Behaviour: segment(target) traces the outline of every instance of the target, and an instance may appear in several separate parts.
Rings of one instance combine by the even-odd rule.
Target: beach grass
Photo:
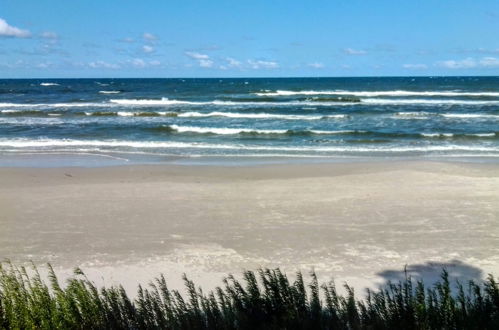
[[[206,293],[184,274],[185,291],[169,290],[165,277],[161,274],[146,287],[139,286],[136,296],[132,299],[121,286],[99,288],[87,278],[81,269],[75,269],[74,274],[64,285],[60,284],[51,264],[47,278],[42,277],[35,266],[30,270],[5,261],[0,268],[0,328],[5,329],[495,329],[499,328],[499,285],[491,274],[485,281],[470,281],[466,283],[451,283],[447,272],[443,270],[439,281],[428,287],[421,281],[416,281],[409,276],[397,283],[389,283],[376,290],[368,290],[360,299],[356,296],[353,288],[344,283],[346,294],[339,294],[334,282],[319,284],[316,273],[310,272],[310,280],[306,281],[302,273],[298,272],[292,281],[278,269],[262,269],[255,272],[245,270],[240,281],[230,274],[223,281],[223,285]]]

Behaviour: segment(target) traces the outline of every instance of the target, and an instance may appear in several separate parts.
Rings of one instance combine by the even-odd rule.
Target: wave
[[[117,94],[121,93],[121,91],[117,91],[111,90],[113,91],[108,91],[102,90],[104,91],[99,91],[100,94]]]
[[[190,133],[209,134],[226,135],[249,134],[283,134],[292,135],[315,134],[324,134],[328,135],[339,134],[346,134],[357,133],[358,131],[349,130],[335,131],[311,130],[267,130],[248,128],[223,128],[201,127],[184,126],[172,125],[167,126],[162,126],[168,131],[172,130],[181,133]]]
[[[160,116],[160,114],[156,112],[117,112],[116,114],[119,116],[123,116],[127,117],[132,116],[146,116],[150,117],[151,116]]]
[[[452,137],[455,135],[452,133],[421,133],[420,135],[424,137],[437,138],[443,138],[441,137],[447,138]]]
[[[486,137],[493,137],[497,136],[497,133],[477,133],[475,134],[464,134],[467,136]]]
[[[116,104],[124,106],[158,106],[181,105],[191,105],[195,106],[204,105],[229,106],[302,106],[318,106],[322,105],[326,106],[347,105],[357,104],[355,102],[337,102],[301,101],[279,102],[269,102],[247,101],[240,102],[234,101],[212,100],[214,101],[188,101],[164,98],[160,99],[111,99],[110,102]]]
[[[479,114],[465,113],[461,114],[457,113],[433,113],[421,111],[422,112],[398,112],[390,118],[397,119],[427,119],[431,116],[440,116],[446,118],[469,119],[478,119],[482,118],[487,119],[499,119],[499,115],[489,114]]]
[[[254,119],[271,119],[294,120],[316,120],[334,118],[338,119],[347,117],[347,115],[337,114],[339,115],[326,115],[322,116],[306,115],[283,115],[279,114],[259,113],[243,113],[221,112],[211,112],[207,113],[193,112],[186,112],[184,113],[180,113],[176,116],[181,117],[226,117],[231,118]]]
[[[10,109],[6,110],[1,110],[0,112],[8,116],[38,116],[43,115],[45,114],[41,111],[37,110],[13,110]]]
[[[110,102],[115,104],[124,105],[144,105],[149,106],[168,105],[189,104],[191,105],[208,104],[211,102],[195,102],[176,100],[171,100],[167,98],[160,99],[111,99]]]
[[[53,83],[43,82],[39,84],[41,85],[39,86],[59,86],[59,84],[57,83]]]
[[[219,144],[197,143],[162,141],[141,141],[119,140],[83,140],[61,139],[38,139],[34,140],[22,139],[6,140],[0,140],[0,147],[23,148],[77,147],[93,147],[114,148],[118,147],[129,148],[158,149],[204,149],[261,151],[300,152],[320,153],[321,152],[337,152],[353,154],[358,153],[387,153],[436,152],[468,152],[499,153],[499,147],[460,145],[456,144],[417,146],[382,146],[360,147],[319,147],[305,146],[301,147],[283,146],[244,145],[236,144]]]
[[[299,101],[322,102],[351,102],[355,103],[361,101],[360,98],[348,96],[316,96],[312,97],[298,97],[300,98],[293,97],[291,101]],[[221,97],[224,101],[240,103],[242,102],[259,103],[268,103],[283,102],[284,99],[274,96],[262,96],[258,97]]]
[[[96,103],[78,102],[74,102],[72,103],[41,103],[37,104],[23,103],[0,103],[0,108],[9,107],[27,107],[48,108],[59,108],[82,107],[107,107],[110,105],[106,103]]]
[[[499,119],[499,115],[485,114],[454,114],[450,113],[452,114],[441,114],[441,116],[448,118],[468,119],[473,118],[484,118]]]
[[[351,95],[363,97],[390,96],[463,96],[473,96],[478,97],[482,96],[495,97],[499,97],[499,92],[473,92],[451,91],[412,91],[402,90],[380,91],[365,91],[329,90],[317,91],[313,90],[293,91],[287,90],[279,90],[275,91],[267,91],[255,93],[253,94],[260,96],[282,96],[305,95]]]
[[[1,110],[0,112],[3,113],[16,113],[25,112],[22,110],[15,110],[8,109],[4,110]]]
[[[262,113],[245,113],[223,112],[211,112],[207,113],[195,112],[172,112],[150,111],[133,112],[127,111],[89,111],[87,112],[73,112],[68,114],[73,115],[100,116],[144,117],[156,117],[160,116],[171,117],[194,118],[222,117],[239,119],[269,119],[292,120],[312,120],[335,119],[343,119],[349,117],[343,114],[327,115],[291,115]],[[47,113],[40,110],[20,110],[8,109],[6,110],[0,110],[0,113],[16,116],[41,115],[47,115]]]
[[[419,137],[430,138],[446,138],[483,137],[496,137],[496,132],[487,133],[418,133],[388,132],[367,131],[361,130],[338,130],[334,131],[320,130],[310,130],[306,129],[298,130],[287,130],[283,129],[277,130],[266,130],[247,128],[225,128],[199,127],[172,125],[164,125],[151,129],[157,131],[171,133],[177,132],[182,133],[214,134],[219,135],[235,135],[239,134],[270,135],[339,135],[362,136],[370,135],[377,138],[415,138]]]
[[[326,99],[321,99],[301,101],[274,102],[228,101],[217,100],[211,101],[194,101],[172,100],[165,98],[160,99],[111,99],[110,102],[116,104],[127,106],[157,106],[180,105],[207,105],[230,106],[319,106],[345,106],[362,104],[391,105],[480,105],[495,105],[499,104],[499,100],[468,100],[430,99],[383,99],[373,98],[361,99],[360,102],[347,99],[343,100],[333,101]]]
[[[425,112],[397,112],[394,117],[393,115],[391,118],[396,119],[428,119],[428,116],[432,114],[431,113]]]
[[[173,117],[177,117],[177,113],[175,112],[150,112],[152,111],[146,112],[127,112],[121,111],[117,112],[109,111],[95,111],[93,112],[84,112],[83,114],[87,116],[111,116],[134,117],[156,117],[160,116]]]
[[[216,100],[212,101],[187,101],[162,98],[164,99],[112,99],[107,102],[96,103],[86,102],[58,103],[41,103],[37,104],[23,103],[0,103],[0,108],[11,107],[28,107],[55,108],[60,107],[64,108],[79,107],[100,107],[123,106],[137,107],[146,106],[166,106],[185,105],[200,106],[204,105],[225,106],[255,106],[259,107],[266,106],[274,107],[291,106],[311,107],[322,106],[340,106],[365,105],[499,105],[499,100],[493,101],[463,100],[455,100],[415,99],[406,99],[402,100],[370,98],[361,100],[361,102],[355,102],[349,101],[345,102],[327,101],[298,101],[276,102],[241,102]]]
[[[495,137],[497,133],[491,132],[493,133],[474,133],[464,134],[444,133],[421,133],[420,135],[424,137],[433,138],[443,138],[464,137],[474,137],[478,138],[491,137]]]
[[[437,99],[385,99],[369,98],[367,99],[362,99],[361,103],[367,104],[384,105],[499,105],[499,100],[489,101],[467,100],[459,100]]]

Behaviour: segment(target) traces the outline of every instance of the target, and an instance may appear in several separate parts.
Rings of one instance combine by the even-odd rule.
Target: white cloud
[[[367,53],[367,51],[363,50],[358,50],[350,48],[345,48],[344,50],[343,48],[343,53],[347,54],[348,55],[366,55]]]
[[[472,58],[465,58],[467,59],[459,60],[448,60],[439,62],[438,65],[445,68],[454,69],[462,69],[473,68],[477,66],[477,62]]]
[[[479,64],[484,67],[489,68],[494,68],[499,67],[499,58],[491,57],[485,57],[480,60]]]
[[[195,52],[185,52],[185,55],[191,58],[198,60],[205,60],[209,59],[209,57],[208,55]]]
[[[480,59],[476,59],[471,57],[461,60],[448,60],[435,63],[438,66],[450,69],[464,69],[477,68],[486,69],[495,68],[499,68],[499,58],[493,57],[483,57]]]
[[[88,65],[90,68],[101,69],[99,68],[108,69],[119,69],[120,67],[118,64],[110,63],[102,61],[95,61],[88,63]]]
[[[154,47],[146,45],[145,44],[142,48],[143,52],[146,53],[150,53],[154,52]]]
[[[153,66],[157,66],[161,65],[161,62],[157,60],[153,60],[149,62],[149,65]]]
[[[147,66],[146,62],[143,60],[138,58],[132,59],[134,60],[129,61],[132,66],[136,68],[143,68]]]
[[[208,55],[195,52],[185,52],[185,55],[188,56],[188,57],[198,61],[199,66],[205,68],[209,68],[213,67],[214,63],[210,58]]]
[[[199,63],[200,67],[209,68],[213,67],[214,62],[211,60],[200,60]]]
[[[9,25],[5,20],[0,18],[0,37],[8,37],[21,38],[25,38],[30,37],[31,33],[27,30],[20,29],[16,27]]]
[[[307,64],[307,66],[312,68],[319,69],[323,68],[325,67],[323,63],[318,62],[315,62]]]
[[[45,69],[51,67],[52,67],[52,63],[48,62],[42,62],[44,63],[40,63],[35,66],[40,69]]]
[[[274,69],[279,67],[279,65],[277,62],[273,61],[253,60],[247,60],[248,63],[252,69]]]
[[[233,58],[228,57],[226,60],[228,63],[227,67],[232,68],[240,68],[242,65],[243,64],[239,61]],[[226,68],[225,65],[224,68]]]
[[[147,32],[143,34],[143,38],[146,40],[151,41],[157,40],[157,38],[154,34],[148,33]]]
[[[403,68],[407,69],[416,70],[423,70],[428,68],[429,67],[425,64],[403,64]]]

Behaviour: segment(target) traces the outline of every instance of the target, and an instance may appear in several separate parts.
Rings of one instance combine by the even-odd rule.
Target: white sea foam
[[[122,92],[120,91],[113,91],[115,90],[111,91],[107,91],[103,90],[104,91],[99,91],[100,94],[118,94]]]
[[[42,82],[41,84],[40,82],[40,86],[59,86],[59,84],[55,83]]]
[[[160,99],[111,99],[110,102],[116,104],[127,106],[157,106],[180,105],[191,105],[195,106],[204,105],[229,106],[272,106],[276,107],[281,106],[332,106],[340,106],[358,104],[353,102],[318,102],[302,101],[280,102],[261,102],[241,101],[243,102],[217,100],[209,101],[187,101],[164,98]]]
[[[284,134],[288,131],[284,130],[261,130],[255,129],[233,128],[221,128],[201,127],[183,126],[173,125],[168,126],[174,130],[180,133],[188,132],[205,134],[208,133],[222,135],[231,135],[243,133],[269,134]]]
[[[452,137],[455,135],[451,133],[421,133],[422,136],[427,137],[437,138],[444,137]]]
[[[236,118],[259,119],[272,119],[295,120],[317,120],[329,118],[346,118],[346,115],[327,115],[323,116],[317,115],[283,115],[279,114],[259,113],[243,113],[221,112],[211,112],[207,113],[193,112],[187,112],[183,113],[180,113],[176,116],[181,117],[221,117]]]
[[[478,133],[474,134],[466,134],[464,135],[469,136],[486,137],[495,137],[496,135],[496,133]]]
[[[8,109],[4,110],[1,110],[0,112],[5,113],[15,113],[24,111],[22,110],[17,110]]]
[[[120,116],[133,116],[136,114],[133,112],[117,112],[117,115]]]
[[[40,103],[36,104],[24,103],[0,103],[0,108],[11,107],[33,107],[52,108],[63,107],[67,108],[76,107],[99,107],[124,106],[138,107],[145,106],[163,106],[186,105],[199,106],[204,105],[227,106],[248,106],[263,107],[300,106],[304,109],[309,106],[314,106],[313,110],[317,106],[340,106],[369,105],[448,105],[499,105],[499,100],[471,100],[437,99],[384,99],[372,98],[362,99],[361,102],[342,102],[326,101],[322,102],[304,101],[274,102],[241,102],[216,100],[212,101],[187,101],[163,98],[161,99],[112,99],[108,102],[95,103],[87,102],[57,103]]]
[[[360,100],[362,104],[389,105],[499,105],[499,100],[489,101],[470,100],[440,99],[386,99],[370,98]]]
[[[140,105],[138,106],[144,105],[148,106],[171,105],[186,104],[195,105],[204,104],[208,104],[211,102],[195,102],[176,100],[170,100],[167,98],[160,99],[111,99],[110,102],[121,105],[130,105],[135,106]]]
[[[166,106],[185,105],[200,106],[204,105],[227,106],[251,106],[262,107],[269,106],[273,107],[288,106],[349,106],[360,103],[344,102],[313,102],[303,101],[281,102],[245,102],[223,101],[218,100],[210,101],[187,101],[162,98],[164,99],[112,99],[108,102],[94,103],[81,102],[67,103],[41,103],[37,104],[21,103],[0,103],[0,108],[9,107],[40,107],[44,108],[63,107],[67,108],[76,107],[100,107],[123,106],[135,107],[152,106]]]
[[[401,147],[387,146],[355,147],[295,147],[250,145],[232,144],[218,144],[196,143],[157,141],[136,141],[114,140],[83,140],[61,139],[41,139],[37,140],[21,139],[15,139],[11,140],[3,139],[0,142],[0,147],[23,148],[78,147],[91,147],[114,148],[118,147],[131,148],[158,149],[213,149],[236,150],[261,151],[290,152],[332,152],[355,153],[394,153],[417,152],[472,152],[499,153],[499,147],[460,145],[440,145],[418,146],[399,146]]]
[[[292,133],[292,130],[265,130],[249,128],[223,128],[203,127],[181,126],[175,125],[171,125],[167,126],[174,130],[180,133],[188,132],[195,133],[207,134],[208,133],[212,134],[225,135],[232,135],[244,133],[265,134],[285,134]],[[313,130],[304,130],[303,133],[320,134],[342,134],[355,133],[356,131],[349,130],[335,131]]]
[[[415,117],[422,116],[426,116],[430,114],[430,113],[422,111],[420,112],[397,112],[397,115],[400,116]]]
[[[442,138],[440,137],[448,138],[453,137],[456,135],[452,133],[421,133],[421,135],[425,137],[436,138]],[[496,135],[496,133],[470,133],[468,134],[463,134],[460,136],[480,137],[495,137]]]
[[[499,115],[485,114],[457,114],[449,113],[447,114],[442,114],[443,117],[450,118],[457,118],[461,119],[474,118],[484,118],[495,119],[499,119]]]
[[[499,97],[499,92],[472,92],[450,91],[412,91],[402,90],[380,91],[358,91],[336,90],[306,90],[300,91],[278,90],[273,92],[268,90],[263,92],[255,93],[253,94],[260,96],[282,96],[305,95],[349,95],[365,97],[388,96],[461,96],[480,96]]]

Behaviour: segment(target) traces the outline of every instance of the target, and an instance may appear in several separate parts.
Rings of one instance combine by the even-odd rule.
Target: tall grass
[[[8,262],[0,265],[0,328],[11,329],[499,329],[499,285],[491,275],[485,281],[478,283],[471,281],[465,284],[450,283],[448,274],[444,269],[439,282],[429,287],[407,276],[405,280],[397,283],[389,283],[381,289],[368,292],[364,299],[356,298],[353,288],[345,284],[345,295],[340,295],[333,282],[319,284],[315,273],[311,272],[311,280],[306,283],[301,273],[297,273],[293,282],[278,269],[263,269],[256,272],[248,271],[243,273],[243,280],[238,280],[230,275],[213,292],[205,293],[184,275],[185,293],[169,289],[163,276],[156,278],[146,287],[139,286],[136,298],[131,299],[122,287],[98,288],[89,280],[80,269],[75,269],[73,277],[62,287],[58,281],[55,273],[50,265],[48,280],[42,279],[35,266],[29,272],[23,267],[17,267]]]

